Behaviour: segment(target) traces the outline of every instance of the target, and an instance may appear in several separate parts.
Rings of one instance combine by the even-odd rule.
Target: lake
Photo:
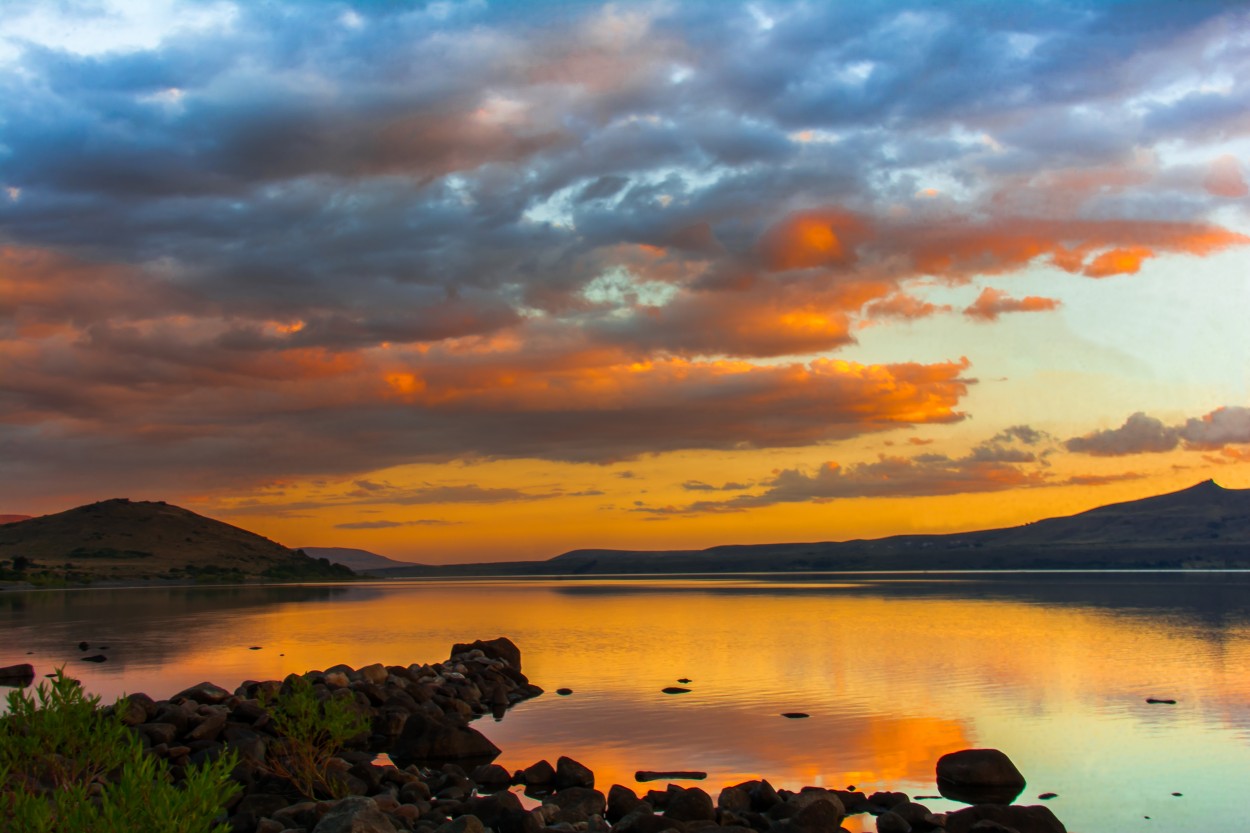
[[[31,661],[42,674],[61,664],[107,701],[130,690],[162,697],[206,679],[232,689],[243,679],[269,679],[337,664],[434,662],[446,658],[452,642],[507,635],[521,648],[525,674],[548,691],[495,721],[487,717],[474,724],[504,750],[498,762],[511,770],[567,754],[594,769],[601,789],[615,782],[645,791],[632,777],[637,769],[705,769],[707,791],[758,776],[787,789],[818,785],[935,795],[934,762],[943,753],[967,747],[996,746],[1012,758],[1030,782],[1018,803],[1038,803],[1039,793],[1058,793],[1048,804],[1072,832],[1244,829],[1246,814],[1240,792],[1250,768],[1250,573],[1121,573],[774,577],[399,582],[314,586],[183,587],[0,592],[0,665]],[[80,640],[104,647],[107,663],[81,661]],[[660,690],[688,677],[690,693],[666,696]],[[848,829],[875,829],[870,817],[849,817]],[[1147,704],[1147,697],[1176,699],[1176,705]],[[781,718],[783,712],[808,712],[806,720]],[[960,806],[932,799],[937,811]]]

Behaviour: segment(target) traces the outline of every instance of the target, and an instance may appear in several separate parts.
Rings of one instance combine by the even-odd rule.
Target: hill
[[[0,526],[0,579],[31,581],[35,583],[154,580],[307,580],[351,578],[352,571],[308,556],[253,533],[170,504],[113,499]]]
[[[345,566],[356,572],[372,572],[379,569],[396,568],[421,567],[426,565],[392,559],[363,549],[332,547],[300,547],[302,551],[313,558],[324,558],[332,563]]]
[[[30,519],[32,516],[16,514],[0,514],[0,525],[2,525]]]
[[[1178,492],[1101,507],[1075,515],[1044,520],[1016,527],[955,534],[911,535],[869,540],[722,546],[699,550],[645,551],[604,550],[573,550],[546,561],[379,570],[376,574],[385,576],[454,575],[570,575],[851,571],[868,572],[910,570],[1141,569],[1250,568],[1250,489],[1230,490],[1208,481]]]

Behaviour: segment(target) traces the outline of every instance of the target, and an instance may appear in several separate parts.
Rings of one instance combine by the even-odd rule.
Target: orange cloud
[[[1048,255],[1052,263],[1069,272],[1082,271],[1092,277],[1136,272],[1144,259],[1167,252],[1204,256],[1220,250],[1250,243],[1250,237],[1206,224],[1147,221],[1042,221],[1022,218],[982,224],[952,222],[895,229],[890,236],[909,255],[915,271],[963,282],[976,275],[998,274],[1019,270],[1040,257]],[[1095,251],[1102,251],[1088,266],[1084,260]]]
[[[1136,274],[1145,260],[1154,256],[1154,252],[1144,247],[1112,249],[1097,256],[1084,268],[1083,274],[1089,277],[1099,278],[1122,274]]]
[[[855,247],[869,235],[869,227],[865,221],[850,213],[833,209],[816,210],[791,214],[764,233],[759,242],[759,252],[766,268],[771,271],[839,267],[855,262]]]
[[[912,295],[902,292],[897,292],[887,297],[870,303],[863,310],[870,316],[876,318],[892,318],[906,320],[915,320],[931,316],[943,312],[950,312],[950,305],[937,305],[922,300]]]
[[[1011,312],[1034,312],[1055,310],[1060,304],[1056,299],[1035,296],[1029,296],[1017,299],[1009,297],[1004,291],[986,287],[972,304],[963,310],[965,316],[984,321],[996,321],[1001,314]]]

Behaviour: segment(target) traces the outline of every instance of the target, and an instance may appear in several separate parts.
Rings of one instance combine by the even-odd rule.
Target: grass
[[[8,713],[0,718],[0,833],[52,833],[59,830],[80,833],[122,833],[165,830],[183,833],[225,833],[230,827],[222,821],[224,805],[242,788],[230,778],[238,757],[230,752],[198,767],[190,767],[182,784],[175,783],[166,761],[145,753],[139,738],[119,720],[120,706],[111,714],[99,709],[99,696],[85,696],[79,683],[58,670],[52,679],[39,685],[33,694],[19,689],[8,694]]]

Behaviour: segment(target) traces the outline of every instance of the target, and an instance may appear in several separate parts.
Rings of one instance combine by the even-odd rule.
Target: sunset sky
[[[1222,2],[480,2],[266,3],[7,0],[0,26],[0,513],[43,514],[110,497],[169,501],[296,546],[347,546],[425,562],[545,558],[576,547],[675,548],[772,541],[831,540],[1009,525],[1186,487],[1211,477],[1226,488],[1250,488],[1250,8]]]

